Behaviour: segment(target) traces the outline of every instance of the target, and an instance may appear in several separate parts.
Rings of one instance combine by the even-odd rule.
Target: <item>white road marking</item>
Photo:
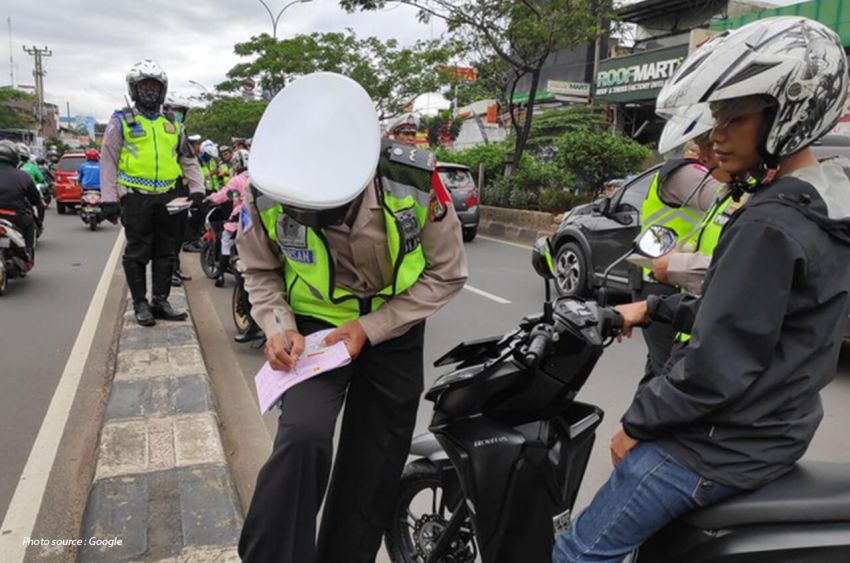
[[[107,292],[125,241],[124,231],[121,230],[112,249],[81,326],[22,473],[0,528],[0,550],[4,561],[23,561],[26,550],[23,539],[31,536],[42,502],[47,483],[81,378],[104,306]]]
[[[469,285],[465,285],[464,289],[468,290],[474,293],[484,297],[492,300],[500,304],[509,304],[512,302],[508,300],[487,292]]]
[[[507,241],[482,235],[479,234],[477,238],[493,242],[495,242],[520,248],[527,250],[532,250],[534,247],[530,246],[517,243]]]

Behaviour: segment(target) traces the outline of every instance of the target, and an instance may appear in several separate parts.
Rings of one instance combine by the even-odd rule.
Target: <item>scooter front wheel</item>
[[[390,523],[385,533],[385,543],[391,560],[395,563],[473,563],[478,555],[471,518],[461,495],[456,498],[446,492],[443,481],[443,471],[428,459],[418,459],[408,464],[403,471],[398,495]]]
[[[215,279],[218,275],[219,272],[218,261],[215,250],[215,246],[208,241],[204,240],[202,243],[202,248],[200,254],[200,260],[202,269],[206,277],[210,279]]]

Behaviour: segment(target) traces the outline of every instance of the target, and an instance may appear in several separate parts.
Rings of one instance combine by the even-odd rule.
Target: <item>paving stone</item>
[[[129,323],[122,331],[119,348],[121,350],[151,348],[158,347],[181,346],[197,343],[194,329],[190,324],[179,323],[175,326],[168,324],[160,323],[154,327],[144,327],[134,326],[134,323]]]
[[[123,477],[95,482],[90,492],[86,509],[83,518],[81,539],[88,540],[93,537],[103,540],[116,537],[120,539],[121,545],[108,546],[82,545],[78,555],[78,563],[88,563],[140,559],[148,550],[148,532],[145,523],[148,519],[147,485],[145,480],[134,477]]]
[[[145,379],[206,373],[206,368],[199,348],[196,344],[191,346],[167,347],[159,347],[137,350],[121,350],[118,356],[115,377],[115,381],[134,379]]]
[[[212,413],[203,413],[196,415],[187,415],[174,418],[174,440],[176,465],[181,466],[214,463],[226,464],[225,458],[218,430],[217,420]]]
[[[196,413],[213,410],[214,405],[205,375],[192,375],[169,378],[134,380],[122,380],[114,382],[104,417],[106,421],[124,418],[151,416],[159,417],[190,413]]]
[[[238,543],[241,526],[241,519],[236,509],[238,502],[230,477],[229,469],[225,466],[213,467],[215,466],[184,468],[179,470],[180,480],[182,526],[185,545],[196,545],[201,546],[220,545],[229,546]]]
[[[238,560],[235,547],[237,543],[242,523],[228,468],[223,466],[207,466],[164,471],[106,479],[96,482],[92,489],[83,523],[83,538],[120,539],[122,545],[104,546],[88,545],[82,547],[78,560],[83,563],[106,561],[230,562]]]

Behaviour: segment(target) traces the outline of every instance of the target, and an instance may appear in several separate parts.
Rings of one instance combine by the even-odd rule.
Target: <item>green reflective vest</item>
[[[218,185],[215,189],[216,192],[221,187],[226,186],[229,182],[231,178],[231,168],[227,163],[221,162],[218,167],[218,172],[223,175],[218,183]]]
[[[152,120],[140,114],[133,115],[132,123],[128,121],[123,111],[115,114],[121,123],[123,138],[123,144],[119,158],[117,183],[136,189],[157,192],[164,192],[173,188],[177,179],[182,173],[178,159],[178,150],[181,128],[180,124],[175,124],[162,114]]]
[[[679,242],[684,243],[687,239],[691,239],[696,233],[704,214],[687,207],[674,207],[667,204],[661,199],[660,190],[663,183],[675,171],[684,166],[695,164],[695,161],[686,159],[671,159],[656,173],[644,200],[641,211],[641,228],[644,232],[649,226],[656,225],[665,226],[675,231]],[[652,271],[644,267],[644,273],[647,277]]]
[[[390,258],[394,272],[392,282],[373,296],[360,298],[335,284],[333,259],[324,232],[301,225],[286,215],[282,206],[261,195],[256,198],[255,205],[267,236],[276,243],[282,253],[287,299],[294,313],[320,319],[336,326],[377,310],[394,296],[403,293],[416,282],[424,270],[426,262],[421,243],[421,234],[427,220],[431,191],[431,172],[395,162],[384,156],[379,165],[377,196],[382,203]]]

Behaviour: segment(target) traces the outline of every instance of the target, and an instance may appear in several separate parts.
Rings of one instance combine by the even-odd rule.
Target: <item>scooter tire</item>
[[[8,273],[4,264],[2,256],[0,256],[0,296],[4,295],[6,291],[8,283]]]
[[[93,217],[89,219],[89,230],[93,232],[97,230],[98,224],[96,217]]]
[[[247,331],[251,323],[250,313],[243,310],[242,304],[243,300],[244,287],[242,283],[237,282],[234,288],[232,296],[232,315],[235,327],[240,334]]]
[[[390,558],[393,563],[421,563],[422,559],[415,553],[415,548],[412,544],[411,527],[408,521],[409,507],[411,502],[420,492],[430,489],[440,488],[444,496],[441,470],[429,460],[422,458],[414,461],[406,465],[400,480],[399,490],[389,525],[384,534],[385,545]],[[477,552],[477,547],[470,558],[456,559],[450,556],[439,560],[447,563],[472,563],[475,559]]]
[[[206,277],[210,279],[214,279],[218,277],[218,272],[219,268],[218,264],[218,260],[215,254],[215,246],[206,241],[204,241],[199,255],[202,269]]]

